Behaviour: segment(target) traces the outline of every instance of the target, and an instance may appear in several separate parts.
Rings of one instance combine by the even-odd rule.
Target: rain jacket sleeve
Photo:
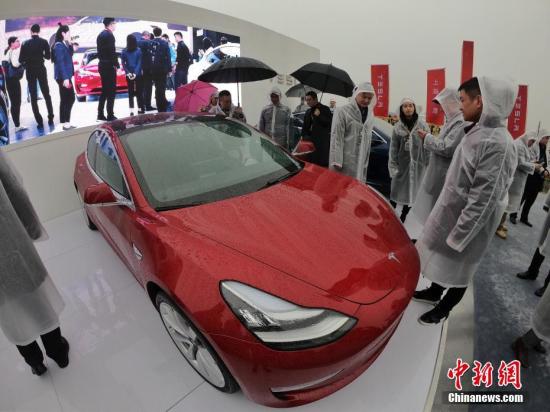
[[[29,236],[34,240],[39,239],[43,234],[43,229],[32,204],[24,188],[20,179],[4,155],[0,150],[0,180],[12,205]]]
[[[396,132],[394,127],[390,144],[388,164],[388,168],[391,179],[392,178],[397,175],[399,171],[398,156],[400,148],[402,141],[402,137]]]
[[[337,109],[334,115],[331,130],[330,158],[329,167],[336,166],[341,167],[343,166],[344,158],[344,139],[346,131],[345,117],[346,115],[344,111]]]
[[[525,150],[518,150],[518,170],[525,173],[529,174],[533,174],[535,170],[535,164],[529,160],[529,152],[526,148]]]
[[[454,125],[446,134],[445,138],[437,138],[430,134],[427,135],[424,140],[424,148],[430,152],[439,155],[443,157],[452,158],[457,147],[465,133],[462,121]]]
[[[464,194],[455,194],[458,196],[467,196],[467,202],[460,215],[454,227],[449,234],[446,241],[449,247],[459,252],[463,251],[485,225],[500,200],[496,197],[500,192],[498,186],[502,181],[501,174],[503,174],[501,157],[505,155],[501,148],[493,147],[495,143],[484,142],[478,157],[471,187],[468,193]],[[513,150],[515,149],[511,143],[506,150]]]
[[[264,108],[261,112],[259,121],[258,128],[261,132],[265,133],[266,132],[265,127],[266,127],[265,114],[266,109]]]

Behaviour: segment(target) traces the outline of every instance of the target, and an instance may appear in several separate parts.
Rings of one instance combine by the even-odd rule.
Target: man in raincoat
[[[448,171],[443,189],[427,221],[417,245],[423,275],[434,283],[428,288],[414,293],[414,299],[436,304],[434,308],[421,316],[418,321],[423,324],[436,324],[448,317],[450,311],[462,298],[493,236],[508,203],[508,192],[517,164],[516,148],[506,126],[506,121],[514,105],[517,94],[517,86],[514,82],[485,77],[474,77],[461,85],[459,89],[464,120],[474,122],[466,129],[466,133],[454,156]],[[442,299],[445,288],[449,288]]]
[[[239,120],[246,123],[246,117],[243,112],[242,108],[233,105],[232,100],[231,93],[227,90],[222,90],[218,96],[218,105],[211,108],[210,113],[227,117]]]
[[[507,213],[517,213],[520,207],[520,203],[525,185],[528,176],[543,169],[541,165],[532,161],[529,149],[536,141],[536,133],[532,132],[526,134],[514,142],[517,150],[518,158],[518,165],[511,185],[508,194],[509,198],[508,205],[502,218],[499,227],[497,228],[496,235],[503,239],[507,239],[507,228],[505,224]]]
[[[48,274],[32,242],[46,235],[40,223],[26,192],[23,187],[17,174],[7,161],[4,154],[0,150],[0,242],[1,246],[0,251],[0,328],[11,343],[15,344],[34,374],[41,375],[46,371],[43,355],[35,339],[41,336],[47,355],[61,367],[66,367],[69,362],[68,356],[69,344],[61,335],[59,324],[59,316],[64,306],[63,300]]]
[[[366,183],[372,132],[374,121],[374,114],[373,110],[376,103],[376,97],[372,83],[364,82],[354,88],[350,103],[335,109],[331,130],[329,162],[329,168],[355,178],[361,182]]]
[[[258,129],[271,137],[273,141],[286,149],[289,149],[291,112],[290,108],[281,103],[282,92],[277,87],[273,87],[270,92],[270,97],[271,103],[263,108],[261,112]]]
[[[464,128],[470,124],[465,122],[460,107],[461,105],[458,92],[455,89],[445,88],[434,98],[434,102],[438,103],[442,108],[445,114],[445,124],[440,133],[438,138],[422,129],[418,129],[418,136],[423,140],[425,149],[431,152],[429,164],[427,168],[412,211],[420,223],[424,225],[440,194],[444,184],[446,175],[456,149],[461,141],[465,133]]]
[[[424,147],[423,142],[419,135],[419,130],[430,131],[426,123],[419,119],[414,101],[408,97],[401,101],[400,108],[399,120],[394,127],[390,147],[388,163],[389,174],[392,179],[391,185],[390,202],[394,208],[399,204],[403,206],[400,220],[404,222],[411,206],[415,202],[417,193],[420,187],[429,159],[429,153]]]
[[[308,109],[305,114],[302,129],[302,137],[306,140],[313,142],[315,146],[315,151],[312,155],[311,162],[322,167],[328,167],[330,147],[330,140],[331,128],[333,116],[330,109],[325,105],[321,104],[318,100],[316,91],[308,91],[306,94],[306,101],[308,105]]]

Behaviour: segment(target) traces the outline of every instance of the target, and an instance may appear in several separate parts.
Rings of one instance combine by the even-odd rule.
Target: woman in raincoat
[[[400,221],[404,222],[412,204],[414,203],[429,160],[429,153],[424,147],[422,139],[418,135],[418,130],[430,131],[428,125],[418,117],[414,101],[408,97],[401,101],[399,113],[400,120],[394,127],[390,147],[388,164],[389,174],[392,179],[391,186],[390,202],[394,208],[398,205],[403,205]]]
[[[418,132],[419,137],[423,140],[425,149],[431,153],[429,164],[427,168],[412,211],[414,215],[420,223],[424,224],[433,208],[442,190],[447,172],[456,149],[461,141],[465,133],[464,128],[470,124],[464,121],[462,113],[460,110],[460,101],[458,93],[455,89],[445,88],[434,98],[434,102],[438,103],[444,112],[445,116],[445,124],[437,138],[421,129]]]
[[[507,239],[507,228],[505,224],[507,213],[517,213],[519,210],[522,196],[528,176],[542,169],[541,165],[531,160],[530,147],[536,142],[536,133],[532,132],[526,134],[514,142],[516,146],[518,157],[518,165],[511,185],[508,194],[509,198],[508,205],[502,218],[499,227],[497,228],[496,235],[503,239]]]
[[[474,123],[466,129],[466,133],[454,156],[448,171],[443,189],[427,221],[417,245],[423,275],[434,283],[428,288],[414,293],[414,299],[437,304],[433,309],[423,314],[418,321],[423,324],[436,324],[448,316],[450,311],[462,298],[497,228],[508,202],[508,191],[517,166],[516,148],[506,126],[507,117],[512,110],[517,94],[517,85],[512,82],[486,77],[474,78],[460,85],[460,94],[464,119]],[[445,287],[449,289],[441,300]]]
[[[332,120],[329,161],[329,168],[355,178],[366,184],[372,132],[374,121],[373,109],[376,104],[376,97],[372,83],[364,82],[355,87],[349,103],[336,109]]]
[[[63,300],[48,274],[32,242],[46,235],[41,225],[25,190],[16,172],[7,161],[4,154],[0,150],[0,233],[0,297],[0,328],[11,343],[15,344],[34,374],[41,375],[46,371],[41,350],[35,340],[41,336],[47,355],[61,367],[67,367],[69,346],[67,341],[61,335],[59,324],[59,315],[64,306]]]

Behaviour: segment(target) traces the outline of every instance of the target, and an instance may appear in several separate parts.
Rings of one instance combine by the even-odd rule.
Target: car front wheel
[[[163,292],[159,292],[156,297],[155,303],[165,327],[177,348],[187,361],[207,382],[220,391],[227,393],[235,393],[239,388],[237,383],[221,359],[203,335],[183,313],[181,309]]]

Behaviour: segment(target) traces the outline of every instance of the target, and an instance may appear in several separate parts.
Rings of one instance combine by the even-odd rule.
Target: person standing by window
[[[131,111],[130,115],[134,116],[134,96],[137,100],[138,114],[142,114],[145,113],[145,106],[143,100],[143,86],[142,63],[142,54],[141,50],[138,46],[137,40],[133,34],[127,35],[127,47],[122,52],[122,63],[126,76],[128,87],[129,106]]]
[[[13,36],[8,38],[8,46],[4,52],[7,62],[6,85],[11,106],[10,110],[15,127],[15,133],[28,129],[20,125],[21,87],[20,82],[24,69],[19,62],[20,48],[20,41],[17,37]]]
[[[162,37],[162,31],[159,27],[155,27],[153,31],[155,38],[151,41],[152,75],[155,91],[155,96],[158,112],[166,112],[168,107],[168,102],[165,95],[166,85],[166,78],[171,72],[172,67],[171,65],[169,45]]]
[[[98,67],[101,79],[102,87],[98,105],[98,113],[97,120],[102,121],[110,121],[118,119],[114,115],[114,102],[116,95],[116,72],[119,67],[118,57],[116,53],[115,40],[113,33],[116,27],[115,19],[111,17],[104,17],[103,22],[105,29],[97,36],[97,50],[99,62]],[[107,106],[107,117],[105,117],[104,112],[105,102]]]
[[[59,86],[60,104],[60,121],[63,125],[63,130],[67,130],[75,128],[70,122],[71,112],[75,99],[75,94],[71,79],[74,73],[74,68],[72,60],[72,45],[69,44],[70,38],[69,26],[60,24],[55,35],[55,42],[52,51],[54,66],[54,76]]]
[[[175,85],[176,91],[179,86],[184,85],[188,83],[188,71],[189,67],[193,62],[191,54],[188,47],[184,42],[182,33],[178,31],[174,33],[174,37],[177,44],[176,55],[177,53],[176,60]]]

